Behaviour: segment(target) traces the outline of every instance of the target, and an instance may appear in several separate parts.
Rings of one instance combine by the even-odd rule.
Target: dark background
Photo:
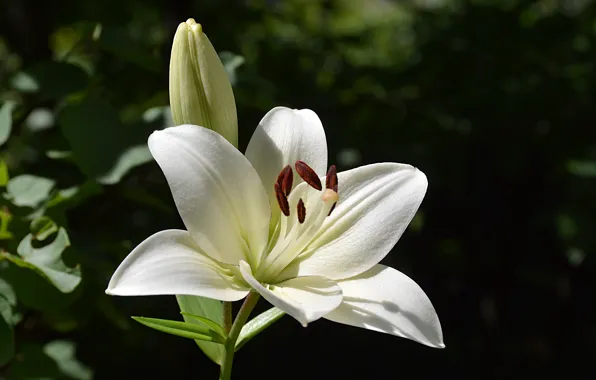
[[[10,141],[2,148],[12,177],[26,172],[56,179],[59,189],[84,184],[95,189],[51,217],[67,228],[72,244],[71,262],[81,263],[83,280],[75,292],[41,306],[18,295],[23,320],[14,327],[18,359],[0,370],[0,379],[70,378],[62,373],[44,373],[44,358],[26,353],[56,338],[75,342],[77,359],[92,370],[96,379],[216,379],[218,370],[191,341],[150,330],[131,321],[129,315],[179,318],[175,297],[113,298],[102,293],[112,272],[133,246],[157,230],[182,227],[161,171],[153,161],[134,167],[115,183],[94,183],[94,178],[111,167],[123,148],[144,142],[151,130],[162,126],[141,117],[148,108],[167,106],[169,48],[176,26],[191,16],[198,21],[218,51],[228,51],[246,60],[236,71],[234,83],[242,151],[263,114],[276,105],[315,110],[326,128],[330,158],[342,170],[368,163],[387,161],[410,163],[428,174],[429,190],[416,219],[383,263],[399,269],[419,283],[432,300],[442,324],[447,349],[435,350],[407,340],[320,320],[304,328],[287,316],[249,343],[238,355],[234,368],[235,378],[294,379],[426,379],[456,376],[495,379],[541,376],[594,379],[593,363],[596,358],[596,321],[594,316],[596,153],[595,115],[596,9],[591,0],[509,0],[199,1],[116,0],[96,1],[58,0],[42,3],[31,0],[0,0],[0,100],[17,99],[19,103]],[[14,87],[14,76],[26,71],[39,73],[42,90],[31,94]],[[47,130],[31,132],[26,117],[40,106],[54,115]],[[44,65],[60,60],[78,68],[62,71],[44,71]],[[51,150],[73,151],[74,159],[52,159],[42,153]],[[89,106],[68,117],[68,107],[81,101]],[[98,38],[92,36],[98,22],[103,27]]]

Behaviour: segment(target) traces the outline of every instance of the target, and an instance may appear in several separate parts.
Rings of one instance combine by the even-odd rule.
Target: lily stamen
[[[299,160],[295,162],[295,167],[298,174],[305,182],[315,189],[321,191],[322,189],[322,185],[320,180],[318,176],[314,170],[310,166],[304,162]]]
[[[292,188],[293,182],[293,172],[290,165],[287,165],[280,173],[277,179],[277,184],[279,184],[284,193],[286,197],[290,194]]]
[[[306,209],[303,201],[301,197],[297,205],[297,208],[298,220],[300,224],[303,224],[305,220],[306,213]]]
[[[338,181],[337,170],[335,165],[331,165],[327,173],[326,178],[326,187],[327,189],[331,189],[337,193],[338,191]]]
[[[289,216],[290,214],[290,209],[287,197],[282,189],[282,187],[279,183],[275,183],[274,185],[276,198],[279,206],[282,212],[285,216]]]

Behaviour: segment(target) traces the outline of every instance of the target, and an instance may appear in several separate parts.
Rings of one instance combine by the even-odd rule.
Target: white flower
[[[256,129],[244,156],[219,134],[201,127],[184,125],[154,132],[149,138],[149,148],[166,176],[179,212],[188,231],[167,230],[156,233],[137,246],[115,271],[106,292],[113,295],[197,295],[225,301],[235,301],[244,298],[251,289],[304,325],[322,317],[333,321],[408,338],[433,347],[444,347],[439,319],[428,297],[412,279],[392,268],[378,264],[394,246],[415,214],[426,192],[427,180],[422,172],[409,165],[393,163],[373,164],[335,174],[335,166],[331,167],[327,175],[319,178],[327,170],[327,150],[325,134],[320,120],[313,111],[277,107],[267,114]]]

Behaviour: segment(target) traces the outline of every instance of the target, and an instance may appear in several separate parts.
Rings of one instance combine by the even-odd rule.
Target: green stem
[[[232,326],[232,302],[223,302],[223,307],[224,321],[223,319],[224,329],[227,335],[229,333]]]
[[[235,345],[240,333],[250,314],[257,303],[260,296],[257,292],[250,292],[240,309],[229,332],[228,336],[224,345],[225,353],[221,366],[220,375],[220,380],[230,380],[235,349]]]

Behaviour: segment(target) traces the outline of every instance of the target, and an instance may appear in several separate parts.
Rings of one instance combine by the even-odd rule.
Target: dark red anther
[[[300,224],[304,223],[306,214],[306,209],[303,201],[300,197],[298,204],[297,203],[297,208],[298,220]]]
[[[287,197],[290,193],[292,188],[293,182],[293,172],[290,165],[287,165],[280,173],[276,181],[280,186],[286,196]]]
[[[318,176],[314,170],[303,161],[296,161],[295,166],[297,172],[300,177],[309,185],[317,190],[322,190],[322,185],[320,180]]]
[[[327,216],[330,216],[334,209],[335,209],[337,203],[338,202],[334,203],[329,212]]]
[[[280,184],[275,182],[274,186],[276,198],[279,206],[282,212],[285,216],[289,216],[290,214],[290,210],[288,200],[282,189]]]
[[[335,165],[331,165],[327,173],[326,178],[326,187],[327,189],[331,189],[337,193],[338,191],[338,181],[337,170]]]

